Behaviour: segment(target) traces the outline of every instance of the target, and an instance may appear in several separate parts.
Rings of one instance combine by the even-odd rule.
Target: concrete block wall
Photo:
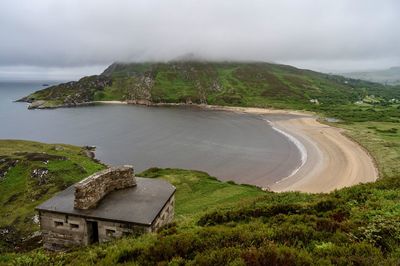
[[[112,167],[96,173],[86,178],[75,185],[75,192],[74,207],[78,209],[86,209],[95,208],[101,199],[111,192],[115,190],[131,187],[136,185],[136,180],[134,175],[134,171],[132,166],[120,166],[118,167]]]

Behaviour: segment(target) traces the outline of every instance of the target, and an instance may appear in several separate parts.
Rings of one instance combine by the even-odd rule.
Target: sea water
[[[266,120],[283,119],[288,116],[239,114],[231,112],[205,110],[193,107],[152,107],[129,105],[102,105],[46,110],[27,110],[27,103],[17,103],[13,101],[41,88],[43,83],[52,83],[47,81],[40,82],[0,82],[0,139],[19,139],[32,140],[50,143],[65,143],[83,146],[84,145],[96,146],[96,157],[109,165],[133,164],[137,173],[151,167],[162,167],[191,169],[204,171],[222,180],[233,180],[239,183],[247,183],[264,187],[290,175],[304,162],[301,151],[289,137],[272,128]]]

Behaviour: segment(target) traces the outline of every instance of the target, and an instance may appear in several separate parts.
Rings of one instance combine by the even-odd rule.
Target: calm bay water
[[[179,107],[150,107],[127,105],[100,105],[84,107],[47,110],[28,110],[25,103],[14,103],[13,101],[41,88],[42,82],[0,82],[0,139],[23,139],[54,143],[65,143],[79,145],[96,145],[96,157],[108,164],[132,164],[137,172],[153,167],[172,167],[201,170],[224,180],[234,180],[240,183],[267,185],[287,176],[301,164],[300,153],[293,143],[284,136],[272,129],[260,116],[236,114],[228,112],[201,110],[197,108]],[[287,118],[283,116],[267,115],[269,120]]]

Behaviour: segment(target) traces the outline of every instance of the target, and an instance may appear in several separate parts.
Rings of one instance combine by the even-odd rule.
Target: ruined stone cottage
[[[155,231],[162,226],[171,222],[174,216],[174,199],[175,187],[165,180],[135,177],[132,165],[131,166],[113,167],[94,174],[59,193],[36,208],[39,213],[41,230],[45,249],[58,250],[79,245],[86,245],[99,242],[103,242],[126,235],[133,235]]]

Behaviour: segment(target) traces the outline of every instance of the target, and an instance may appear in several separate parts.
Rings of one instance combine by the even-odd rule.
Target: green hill
[[[266,63],[198,62],[177,61],[166,63],[115,63],[109,66],[101,75],[85,77],[76,82],[70,82],[50,87],[36,92],[20,100],[32,103],[31,108],[48,108],[64,106],[73,106],[95,101],[106,101],[115,100],[146,104],[169,103],[188,103],[279,108],[304,109],[314,111],[332,111],[332,106],[352,105],[370,95],[379,96],[382,103],[386,103],[393,98],[400,99],[400,91],[383,85],[305,70],[295,68],[290,66]]]

